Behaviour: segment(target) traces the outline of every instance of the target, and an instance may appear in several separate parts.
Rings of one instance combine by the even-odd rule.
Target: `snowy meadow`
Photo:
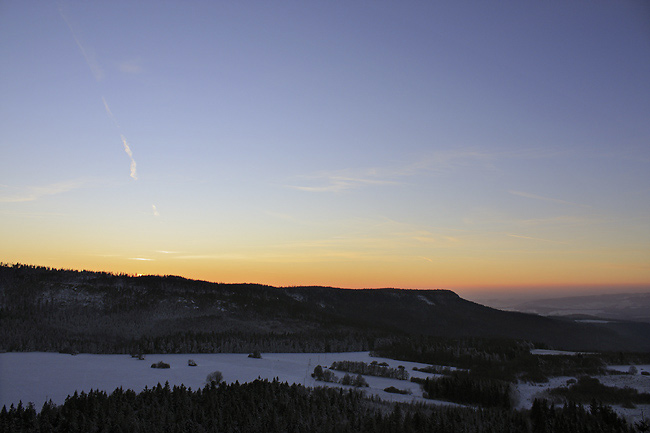
[[[258,378],[271,380],[277,378],[283,382],[302,384],[309,387],[320,386],[348,387],[344,385],[316,381],[310,376],[317,364],[327,368],[335,361],[386,362],[391,367],[404,366],[412,377],[431,377],[431,374],[415,371],[412,367],[424,367],[425,364],[373,357],[367,352],[323,353],[263,353],[261,359],[250,358],[245,354],[181,354],[147,355],[145,361],[123,354],[111,355],[81,354],[75,355],[37,352],[25,353],[0,353],[0,406],[12,404],[33,402],[38,411],[47,400],[60,404],[76,391],[103,390],[109,393],[119,387],[136,391],[168,382],[171,386],[182,384],[193,389],[201,388],[206,385],[206,376],[213,371],[221,371],[225,382],[249,382]],[[455,405],[451,403],[423,399],[420,385],[409,381],[370,376],[365,376],[370,387],[362,389],[368,396],[375,395],[386,401],[420,402]],[[390,386],[411,391],[411,395],[392,394],[382,390]],[[170,369],[151,368],[151,364],[160,361],[170,364]],[[188,366],[189,358],[196,362],[197,366]],[[335,375],[342,377],[345,373],[336,371]]]
[[[250,357],[246,354],[151,354],[142,361],[125,354],[102,355],[94,354],[72,355],[46,352],[10,352],[0,354],[0,406],[32,402],[38,411],[48,399],[57,404],[62,404],[68,395],[83,391],[102,390],[109,393],[119,387],[140,391],[167,382],[172,386],[182,384],[192,389],[205,387],[207,375],[217,370],[222,372],[224,381],[228,383],[253,381],[258,378],[300,384],[309,387],[321,386],[351,388],[339,383],[316,381],[311,375],[317,365],[327,368],[335,361],[346,361],[387,363],[392,368],[404,367],[411,377],[427,378],[439,376],[412,369],[425,367],[426,364],[370,356],[369,352],[315,353],[263,353],[259,359]],[[371,376],[364,376],[369,386],[361,389],[367,397],[376,396],[384,401],[401,402],[420,402],[430,404],[460,406],[454,403],[423,398],[421,386],[411,381]],[[571,377],[553,377],[546,383],[518,383],[513,394],[515,407],[519,409],[530,408],[535,398],[548,398],[547,392],[553,388],[564,386]],[[634,388],[641,392],[650,392],[650,376],[641,373],[650,371],[650,365],[638,365],[636,375],[620,374],[629,370],[630,365],[611,366],[609,370],[617,370],[619,374],[598,376],[601,382],[609,386]],[[641,417],[641,411],[650,412],[649,405],[639,405],[635,408],[626,408],[619,405],[612,408],[629,420],[638,421]],[[391,386],[410,393],[404,394],[389,393],[383,390]],[[170,368],[151,368],[151,364],[161,362],[169,364]],[[568,354],[562,351],[543,351],[543,355]],[[339,371],[333,371],[340,379],[346,373]],[[195,362],[196,366],[188,366],[189,359]]]

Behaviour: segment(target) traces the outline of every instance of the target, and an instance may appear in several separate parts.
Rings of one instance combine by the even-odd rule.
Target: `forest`
[[[587,403],[596,400],[606,404],[622,404],[628,407],[634,407],[635,404],[650,404],[650,393],[645,393],[629,387],[623,388],[619,388],[603,385],[597,378],[593,378],[586,376],[582,376],[569,386],[555,388],[550,391],[551,395],[560,396],[569,401]]]
[[[590,353],[571,355],[539,356],[531,353],[532,344],[524,341],[482,338],[445,338],[429,336],[411,336],[407,338],[392,338],[378,341],[373,351],[374,355],[400,360],[447,366],[470,370],[473,376],[500,380],[510,382],[524,381],[531,382],[547,382],[549,377],[560,376],[584,376],[605,374],[607,363],[644,363],[650,361],[650,353]]]
[[[249,383],[211,384],[201,389],[193,390],[180,386],[158,385],[139,393],[119,388],[109,394],[103,391],[76,392],[61,405],[45,403],[39,412],[31,405],[20,404],[0,410],[0,432],[7,432],[185,432],[321,432],[325,433],[358,432],[373,432],[506,433],[586,432],[619,433],[642,431],[628,424],[607,407],[595,402],[588,407],[572,403],[559,408],[545,401],[536,401],[530,411],[516,411],[493,408],[482,409],[399,404],[388,405],[377,400],[364,398],[362,393],[353,389],[307,388],[300,385],[264,380],[257,380]]]
[[[506,409],[512,408],[511,394],[512,388],[507,382],[491,379],[473,377],[471,374],[464,372],[454,372],[452,375],[439,378],[428,378],[424,379],[412,378],[411,381],[418,383],[422,386],[424,398],[450,401],[463,404],[478,405],[485,407],[500,407]]]
[[[18,264],[0,264],[0,351],[49,351],[95,353],[223,353],[260,351],[265,352],[308,352],[361,351],[374,350],[377,342],[405,337],[474,338],[479,343],[478,351],[491,354],[485,361],[496,363],[513,356],[512,350],[527,350],[499,344],[494,350],[478,340],[519,340],[535,346],[569,350],[626,352],[635,351],[650,351],[650,324],[630,322],[587,324],[527,314],[500,311],[465,300],[449,290],[422,290],[376,289],[350,290],[327,287],[275,287],[256,284],[228,284],[191,280],[174,276],[139,276],[59,269]],[[468,362],[477,357],[466,349],[462,355]]]
[[[403,366],[399,366],[398,368],[392,368],[387,365],[383,365],[375,361],[370,363],[349,361],[335,361],[330,367],[330,369],[334,370],[347,372],[355,374],[367,375],[381,377],[392,378],[400,380],[408,380],[409,374]]]

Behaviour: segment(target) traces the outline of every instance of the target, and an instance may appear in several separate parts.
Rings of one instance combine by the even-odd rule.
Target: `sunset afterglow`
[[[275,285],[323,285],[352,288],[382,287],[511,290],[650,290],[650,8],[646,2],[519,2],[388,2],[247,2],[8,2],[0,5],[0,262],[142,274],[169,274],[221,282],[250,282]]]

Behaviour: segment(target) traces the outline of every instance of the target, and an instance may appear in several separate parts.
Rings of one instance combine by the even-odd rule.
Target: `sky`
[[[445,288],[464,293],[542,293],[554,295],[576,291],[650,291],[650,4],[644,1],[314,1],[6,1],[0,4],[0,262],[142,274],[175,275],[218,282],[250,282],[283,286],[322,285],[350,288]]]

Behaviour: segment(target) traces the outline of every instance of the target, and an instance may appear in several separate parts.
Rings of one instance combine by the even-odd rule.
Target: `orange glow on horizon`
[[[422,289],[445,289],[467,293],[496,292],[504,294],[522,294],[526,292],[547,293],[552,296],[570,293],[641,291],[650,291],[650,282],[641,278],[615,279],[609,280],[602,278],[606,273],[593,273],[586,269],[577,274],[565,274],[563,279],[545,269],[528,269],[517,272],[503,272],[484,266],[454,265],[450,264],[436,273],[420,267],[415,263],[406,264],[343,262],[301,264],[280,262],[274,263],[251,263],[241,260],[220,261],[147,259],[142,257],[123,258],[107,257],[87,257],[74,262],[58,259],[42,259],[38,261],[22,260],[16,262],[56,268],[96,271],[133,275],[173,275],[185,278],[220,283],[254,283],[279,287],[300,286],[327,286],[351,289],[379,288]]]

